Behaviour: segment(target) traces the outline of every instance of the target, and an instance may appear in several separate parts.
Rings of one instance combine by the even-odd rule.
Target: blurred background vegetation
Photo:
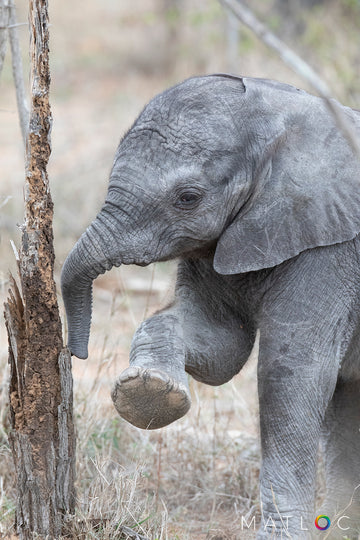
[[[207,388],[192,382],[194,404],[191,413],[173,426],[154,433],[140,432],[116,417],[109,395],[113,378],[126,366],[130,340],[136,325],[150,312],[170,298],[175,268],[173,262],[142,269],[130,268],[114,269],[95,282],[94,315],[89,361],[74,360],[75,393],[78,422],[78,531],[74,538],[116,538],[116,524],[120,519],[155,538],[213,540],[245,538],[238,530],[239,515],[255,515],[259,512],[257,486],[259,459],[257,418],[255,360],[231,383],[219,389]],[[230,72],[235,74],[281,80],[309,90],[306,84],[293,73],[248,30],[242,26],[214,0],[89,0],[82,2],[49,0],[50,17],[52,86],[51,97],[53,115],[52,154],[49,170],[50,182],[55,208],[54,224],[57,280],[66,254],[101,207],[116,146],[145,104],[153,95],[189,76],[214,72]],[[360,2],[356,0],[253,0],[247,4],[271,30],[304,58],[329,85],[335,98],[356,109],[360,103]],[[16,274],[16,265],[9,240],[19,244],[19,230],[23,217],[24,152],[18,122],[10,59],[7,55],[0,82],[0,298],[2,303],[7,293],[9,269]],[[7,341],[2,320],[0,330],[0,405],[2,409],[0,442],[0,535],[10,535],[15,499],[11,458],[7,444]],[[26,82],[28,78],[28,30],[26,23],[19,28]],[[27,1],[17,0],[18,22],[27,22]]]

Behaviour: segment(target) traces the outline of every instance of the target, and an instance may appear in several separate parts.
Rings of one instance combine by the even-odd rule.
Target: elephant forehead
[[[157,156],[161,159],[172,156],[173,154],[185,157],[192,157],[198,154],[203,153],[207,155],[209,146],[209,140],[200,130],[186,126],[173,123],[161,123],[148,122],[137,126],[129,132],[124,147],[132,152],[137,154],[145,152],[148,155],[154,153],[154,158]]]
[[[155,98],[147,105],[123,140],[126,145],[152,146],[156,148],[164,148],[176,153],[180,152],[191,155],[201,152],[208,153],[216,149],[227,147],[238,137],[238,127],[234,123],[234,119],[219,97],[211,95],[211,99],[205,94],[190,95],[179,90],[172,90]]]

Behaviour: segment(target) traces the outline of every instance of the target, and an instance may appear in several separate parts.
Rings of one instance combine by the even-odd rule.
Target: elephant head
[[[307,249],[351,239],[360,231],[360,167],[322,100],[290,86],[270,81],[219,75],[192,78],[158,95],[145,108],[118,146],[110,178],[107,196],[101,211],[76,244],[65,261],[62,273],[62,289],[69,326],[69,347],[72,353],[86,359],[91,317],[92,282],[101,273],[121,264],[145,265],[178,257],[212,257],[215,270],[221,274],[235,274],[275,266]],[[350,120],[359,128],[359,116],[353,110],[344,108]]]

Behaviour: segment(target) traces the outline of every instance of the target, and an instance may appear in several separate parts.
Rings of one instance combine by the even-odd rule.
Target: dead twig
[[[281,40],[274,35],[263,23],[259,21],[252,11],[246,7],[238,0],[219,0],[222,6],[228,9],[262,41],[266,45],[277,53],[285,64],[286,64],[301,77],[309,83],[312,87],[321,97],[325,99],[327,106],[331,112],[339,128],[343,133],[357,157],[360,159],[360,142],[354,127],[336,100],[333,99],[330,90],[324,80],[320,78],[310,66],[298,55]]]
[[[2,71],[7,45],[7,32],[9,17],[9,12],[7,2],[7,0],[0,0],[0,76]]]
[[[135,531],[125,526],[121,526],[121,532],[126,535],[126,539],[129,540],[149,540],[148,537],[141,535]]]
[[[20,47],[17,29],[16,8],[13,0],[6,0],[8,3],[9,16],[8,17],[8,30],[11,50],[12,62],[12,67],[13,77],[15,85],[17,102],[19,118],[22,136],[24,144],[25,146],[27,137],[29,125],[29,110],[27,102],[25,88],[23,72],[21,52]],[[0,59],[0,69],[1,67],[1,57]]]

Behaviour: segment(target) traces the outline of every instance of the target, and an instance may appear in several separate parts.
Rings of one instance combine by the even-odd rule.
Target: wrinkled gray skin
[[[141,428],[157,428],[172,422],[187,412],[190,402],[186,372],[206,384],[219,385],[231,379],[244,365],[253,346],[256,330],[261,330],[258,375],[262,453],[261,496],[263,519],[257,538],[286,538],[285,526],[294,539],[317,538],[314,517],[325,512],[335,525],[329,538],[354,537],[360,514],[360,431],[359,302],[360,292],[360,167],[322,100],[290,86],[270,81],[216,75],[189,79],[157,96],[148,104],[117,149],[105,205],[68,256],[62,272],[62,287],[69,327],[69,348],[74,355],[86,359],[90,324],[92,280],[116,264],[146,265],[152,262],[180,258],[174,303],[143,322],[133,338],[129,368],[117,380],[112,395],[116,408],[123,417]],[[317,452],[321,435],[326,455],[327,495],[323,508],[315,508],[314,493]],[[344,111],[359,133],[360,115],[345,107]],[[345,530],[336,526],[335,515],[348,517],[338,522]]]

